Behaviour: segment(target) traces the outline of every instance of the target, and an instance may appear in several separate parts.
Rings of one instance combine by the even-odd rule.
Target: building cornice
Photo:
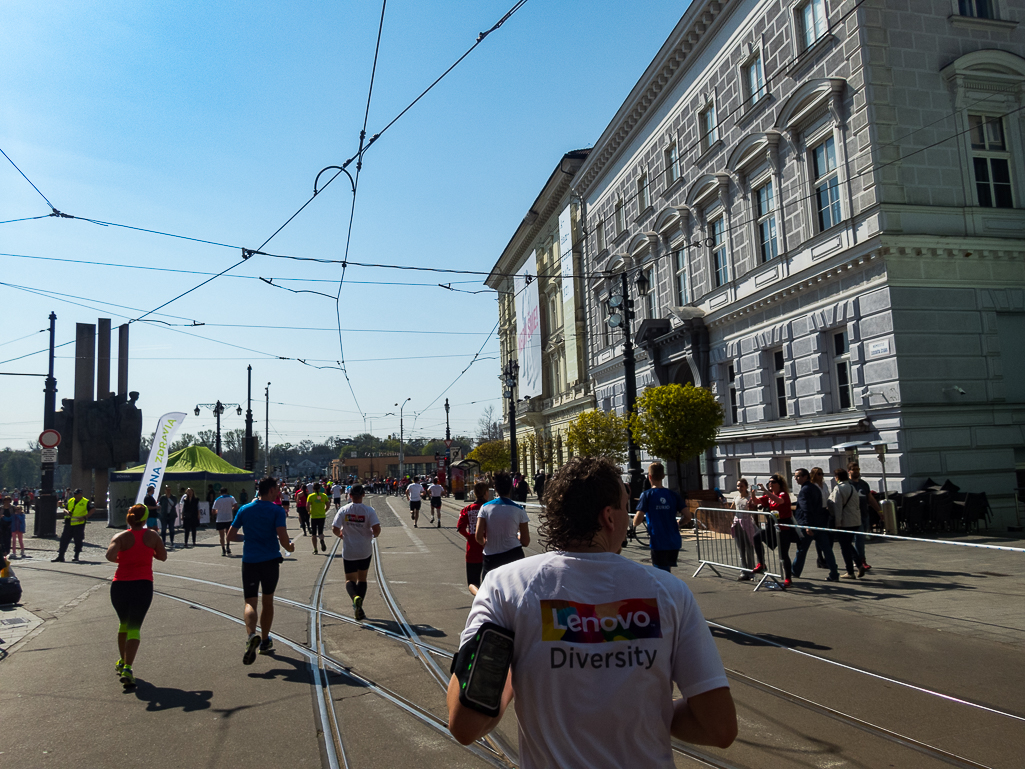
[[[737,0],[695,0],[690,6],[643,74],[597,142],[591,154],[578,171],[573,187],[584,198],[626,143],[636,127],[665,101],[673,86],[687,68],[691,59],[704,49],[708,36],[717,29],[722,18],[729,15],[738,4]]]

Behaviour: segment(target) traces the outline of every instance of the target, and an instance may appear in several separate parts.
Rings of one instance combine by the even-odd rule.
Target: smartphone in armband
[[[466,643],[453,658],[451,673],[456,676],[459,686],[459,700],[465,706],[492,717],[499,715],[502,697],[512,660],[514,645],[514,632],[487,621],[477,629],[473,638]]]

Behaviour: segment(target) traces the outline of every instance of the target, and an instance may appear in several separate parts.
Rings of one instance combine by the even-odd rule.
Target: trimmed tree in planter
[[[696,457],[715,445],[717,433],[724,420],[723,409],[708,389],[695,387],[689,383],[685,385],[672,384],[647,388],[637,400],[635,412],[629,418],[630,428],[635,441],[652,455],[674,460],[678,486],[681,479],[681,463]]]
[[[575,455],[587,457],[606,456],[622,464],[626,455],[628,420],[613,411],[607,412],[595,409],[580,413],[567,427],[567,441],[570,449]]]

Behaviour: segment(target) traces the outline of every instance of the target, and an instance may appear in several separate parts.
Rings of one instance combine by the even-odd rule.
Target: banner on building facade
[[[579,380],[578,351],[576,331],[576,319],[575,276],[573,246],[571,204],[559,216],[559,233],[560,263],[563,310],[563,331],[566,367],[566,382],[570,383]]]
[[[146,490],[149,486],[153,486],[157,494],[159,494],[165,470],[169,460],[170,449],[174,436],[187,414],[180,412],[171,412],[162,416],[158,421],[145,471],[142,477],[136,499],[136,504],[141,504],[146,496]]]
[[[541,338],[536,251],[532,251],[529,259],[514,277],[518,366],[518,398],[542,396],[542,367]]]

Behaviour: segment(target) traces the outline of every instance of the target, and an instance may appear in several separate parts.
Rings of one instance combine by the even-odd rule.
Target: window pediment
[[[834,119],[839,123],[839,103],[846,89],[846,81],[839,78],[827,78],[809,81],[796,90],[783,105],[777,118],[775,128],[780,131],[791,133],[800,132],[824,112],[828,110],[835,112]]]

